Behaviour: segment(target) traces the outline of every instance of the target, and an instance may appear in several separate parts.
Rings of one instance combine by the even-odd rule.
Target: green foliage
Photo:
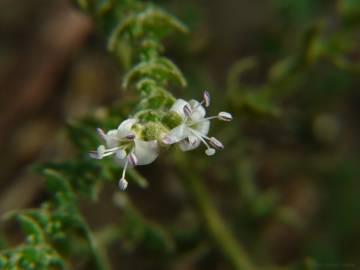
[[[161,122],[163,118],[163,111],[171,106],[175,99],[166,88],[171,84],[185,87],[187,83],[182,73],[176,65],[169,59],[159,54],[164,50],[160,41],[172,31],[187,32],[187,27],[179,20],[164,10],[150,3],[146,3],[139,1],[78,1],[78,5],[93,17],[100,32],[102,32],[107,42],[107,48],[120,62],[124,64],[124,68],[128,70],[123,79],[123,88],[126,89],[134,88],[141,93],[141,102],[135,107],[135,112],[139,112],[138,118],[145,121],[152,121]],[[165,130],[169,128],[165,121],[160,129]]]
[[[131,251],[135,249],[139,246],[144,246],[156,253],[161,253],[165,254],[173,252],[175,247],[174,242],[172,238],[166,230],[156,223],[152,221],[148,220],[140,214],[132,204],[129,198],[122,194],[118,194],[115,198],[115,203],[124,210],[122,226],[116,230],[118,230],[119,238],[123,240],[126,244],[126,250]]]
[[[39,208],[16,211],[5,216],[7,221],[15,219],[20,224],[25,237],[24,243],[13,248],[1,251],[0,268],[9,270],[22,269],[69,269],[72,264],[68,261],[71,256],[81,257],[83,261],[92,261],[97,269],[107,269],[108,265],[101,256],[91,232],[78,207],[79,196],[83,196],[96,199],[100,189],[102,181],[112,181],[119,169],[110,161],[100,164],[83,155],[98,143],[98,139],[95,135],[93,125],[98,122],[93,119],[86,123],[74,122],[69,124],[67,128],[69,136],[81,154],[73,159],[60,162],[49,162],[34,168],[44,175],[50,199],[43,203]],[[166,126],[154,130],[154,125],[151,121],[162,119],[161,109],[170,106],[174,100],[172,96],[165,88],[171,81],[183,87],[186,82],[181,72],[172,61],[160,55],[163,48],[160,40],[173,30],[187,32],[186,27],[177,19],[165,11],[149,3],[143,3],[139,1],[120,1],[104,0],[94,1],[80,0],[76,2],[80,8],[92,16],[97,26],[107,39],[108,50],[123,63],[134,63],[125,76],[123,85],[125,89],[133,86],[142,93],[141,102],[136,111],[142,110],[140,118],[149,122],[148,126],[144,131],[148,137],[156,136],[155,131],[167,130]],[[127,207],[124,216],[126,222],[117,238],[125,237],[136,245],[143,243],[150,245],[157,250],[173,250],[173,244],[162,228],[144,219],[132,207]],[[134,170],[129,170],[129,178],[142,187],[147,187],[147,180]],[[120,119],[113,121],[110,114],[103,125],[113,126],[112,122],[118,123]],[[122,60],[129,55],[133,55],[134,59]],[[123,49],[129,50],[124,54]]]
[[[144,3],[140,1],[122,1],[104,0],[102,1],[77,1],[79,6],[93,16],[100,30],[104,35],[107,42],[108,50],[114,54],[121,62],[133,64],[123,79],[123,87],[128,88],[131,84],[135,85],[136,89],[148,96],[153,98],[164,93],[163,88],[170,82],[174,82],[186,87],[186,81],[181,72],[173,62],[159,54],[164,49],[160,40],[173,31],[187,33],[187,27],[179,20],[164,10],[150,3]],[[133,59],[124,61],[122,57],[127,57],[132,54]],[[169,95],[168,91],[164,91]],[[125,48],[126,53],[123,52]]]
[[[99,139],[94,131],[99,125],[107,130],[116,127],[129,113],[142,122],[139,131],[144,139],[152,140],[160,137],[182,121],[178,114],[165,112],[176,100],[169,91],[169,87],[185,87],[187,83],[180,69],[169,59],[162,55],[164,48],[161,40],[173,31],[187,33],[186,26],[166,11],[148,2],[136,0],[76,0],[77,6],[91,17],[98,31],[102,34],[108,49],[123,67],[125,71],[122,87],[126,90],[136,90],[140,102],[124,101],[102,111],[102,117],[89,117],[81,121],[72,121],[65,127],[76,153],[73,158],[62,161],[47,162],[33,167],[46,179],[47,200],[37,208],[11,212],[5,216],[4,223],[19,223],[24,236],[22,243],[0,251],[0,269],[73,269],[80,264],[103,270],[110,268],[106,256],[106,248],[112,243],[120,240],[121,252],[130,253],[149,251],[153,258],[168,258],[176,253],[182,255],[182,244],[205,246],[198,255],[198,248],[182,257],[188,257],[214,256],[212,248],[224,256],[234,269],[254,269],[251,261],[262,262],[261,243],[257,236],[262,234],[261,225],[275,220],[298,232],[305,230],[307,221],[297,210],[284,204],[279,187],[260,188],[257,182],[262,176],[257,166],[267,161],[263,156],[271,155],[281,147],[280,143],[283,132],[289,141],[284,148],[289,148],[295,143],[301,150],[298,158],[282,153],[284,158],[274,165],[282,170],[282,184],[294,177],[285,169],[291,166],[310,178],[321,173],[330,197],[325,199],[333,210],[331,221],[323,229],[339,236],[330,244],[319,241],[311,245],[304,245],[304,249],[317,258],[325,255],[333,259],[343,244],[342,239],[349,239],[352,221],[341,209],[347,208],[354,215],[359,212],[355,193],[350,184],[345,188],[340,188],[339,183],[355,179],[358,169],[348,158],[334,162],[330,173],[324,173],[323,160],[315,156],[308,160],[302,157],[303,153],[314,147],[314,143],[303,143],[311,135],[305,134],[303,125],[309,125],[313,136],[324,145],[334,143],[339,127],[331,114],[323,114],[338,97],[334,93],[348,86],[351,74],[359,74],[359,65],[351,58],[358,46],[354,35],[359,19],[359,1],[351,0],[336,1],[338,25],[332,26],[326,18],[314,19],[321,1],[300,1],[280,0],[274,1],[279,7],[282,22],[290,22],[288,31],[292,31],[297,24],[301,24],[301,33],[294,44],[281,49],[280,59],[273,59],[265,71],[259,64],[261,58],[249,57],[236,61],[229,70],[226,91],[214,99],[228,103],[237,122],[223,132],[225,140],[229,141],[228,156],[219,155],[219,159],[203,161],[197,157],[186,159],[176,153],[173,158],[178,166],[165,177],[183,182],[191,197],[203,226],[194,225],[189,230],[186,241],[178,241],[173,233],[139,212],[129,198],[123,194],[116,194],[114,204],[122,209],[121,222],[116,221],[98,231],[92,232],[79,208],[79,202],[84,199],[97,200],[104,182],[113,182],[120,173],[120,168],[111,160],[93,161],[85,153],[99,144]],[[214,206],[222,198],[210,199],[200,180],[200,171],[208,173],[210,178],[222,179],[221,185],[235,185],[229,188],[235,199],[230,211],[236,214],[228,219],[234,227],[235,235],[231,234]],[[144,188],[150,184],[137,170],[128,169],[129,180]],[[315,259],[308,258],[291,269],[317,269]],[[262,82],[256,84],[246,81],[246,75],[259,71],[264,73]],[[238,235],[244,240],[246,249],[254,260],[249,259],[243,249],[235,240]],[[263,150],[264,144],[260,134],[264,129],[267,133],[270,147]],[[296,111],[308,116],[315,123],[306,123]],[[255,133],[246,134],[248,121]],[[213,186],[218,189],[219,183],[210,182]],[[204,241],[203,234],[209,236]]]

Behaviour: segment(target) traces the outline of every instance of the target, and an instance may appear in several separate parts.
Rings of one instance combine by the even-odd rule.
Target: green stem
[[[250,261],[243,247],[236,241],[234,236],[228,229],[224,221],[216,209],[212,201],[200,180],[187,166],[182,165],[181,170],[182,175],[181,180],[192,200],[201,219],[203,224],[205,227],[210,238],[211,238],[215,245],[228,261],[234,269],[243,270],[254,270],[255,268]],[[178,162],[178,164],[186,164],[183,162]]]
[[[106,253],[103,253],[101,249],[98,247],[97,242],[94,238],[94,237],[90,229],[87,225],[88,224],[84,223],[83,229],[86,237],[89,243],[91,252],[94,260],[96,270],[110,270],[111,268],[109,261],[107,260]]]

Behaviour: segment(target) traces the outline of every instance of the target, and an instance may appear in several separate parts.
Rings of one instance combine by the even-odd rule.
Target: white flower
[[[216,116],[206,117],[206,109],[202,106],[204,103],[207,108],[210,104],[210,96],[206,90],[203,95],[204,99],[201,103],[195,100],[191,100],[188,102],[182,99],[177,99],[171,108],[170,111],[177,113],[182,119],[181,124],[174,128],[162,139],[165,144],[170,144],[179,143],[180,149],[184,151],[188,151],[197,148],[202,142],[207,148],[205,152],[208,156],[215,154],[216,150],[214,149],[220,150],[224,148],[223,144],[220,141],[213,137],[207,137],[210,126],[210,120],[216,118],[225,121],[231,121],[232,117],[230,113],[225,112],[221,112]]]
[[[99,136],[104,140],[105,144],[98,147],[96,151],[92,151],[89,153],[90,157],[97,159],[101,159],[104,157],[114,155],[116,162],[123,166],[123,171],[121,179],[119,181],[119,186],[122,190],[126,189],[128,183],[125,178],[126,170],[128,166],[146,165],[154,161],[157,157],[159,152],[158,145],[156,140],[148,141],[141,140],[138,136],[132,129],[133,126],[138,120],[130,118],[122,122],[117,129],[111,130],[106,133],[100,128],[97,129]]]

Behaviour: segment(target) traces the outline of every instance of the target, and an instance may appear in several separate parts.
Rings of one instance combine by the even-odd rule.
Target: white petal
[[[189,103],[182,99],[177,99],[170,109],[170,111],[175,112],[178,114],[184,119],[186,118],[186,116],[184,112],[184,106],[189,105]]]
[[[169,140],[172,143],[170,144],[176,143],[188,137],[189,133],[189,128],[185,125],[187,124],[182,124],[176,127],[171,130],[170,131],[166,136]]]
[[[123,159],[119,159],[119,158],[115,156],[115,162],[122,167],[124,167],[127,160],[126,155]]]
[[[186,117],[190,117],[192,113],[192,109],[191,109],[190,105],[186,105],[183,107],[183,111]]]
[[[145,165],[150,163],[154,161],[157,157],[159,153],[158,145],[156,140],[150,141],[146,141],[135,139],[135,145],[134,154],[136,155],[137,159],[137,164],[140,165]]]
[[[137,121],[136,119],[130,118],[131,119],[127,119],[121,123],[118,127],[117,131],[117,135],[119,138],[123,138],[132,134],[131,128]]]
[[[100,159],[102,158],[104,154],[106,149],[104,145],[99,145],[101,146],[98,146],[97,150],[97,154]]]
[[[130,153],[127,158],[128,158],[128,162],[129,162],[128,164],[132,167],[136,167],[134,166],[138,165],[138,159],[134,153]]]
[[[127,159],[127,155],[126,151],[122,150],[124,149],[121,149],[117,150],[114,157],[115,157],[115,162],[121,166],[122,167],[124,167],[125,164]]]
[[[200,145],[201,141],[197,138],[196,137],[195,142],[194,140],[191,144],[190,141],[187,139],[185,139],[180,142],[179,141],[179,146],[182,151],[188,151],[192,150],[196,148]]]
[[[198,139],[195,135],[189,135],[188,138],[187,138],[190,144],[195,144]]]
[[[204,121],[202,121],[196,124],[194,128],[193,126],[193,129],[205,136],[208,134],[210,126],[210,121],[208,120]]]
[[[98,159],[103,159],[99,157],[96,151],[91,151],[90,153],[89,151],[89,155],[91,158]]]
[[[98,135],[101,139],[106,140],[106,133],[100,128],[95,129],[97,130]]]
[[[131,118],[124,120],[118,127],[118,129],[131,129],[131,128],[137,121],[137,120],[133,118]]]
[[[192,109],[192,113],[191,118],[193,122],[198,121],[204,118],[206,114],[206,110],[205,109],[198,101],[194,100],[190,100],[189,103],[190,104]]]
[[[106,137],[106,144],[108,148],[113,148],[118,146],[118,141],[117,130],[113,129],[115,130],[111,130],[107,132]]]
[[[116,151],[115,156],[118,160],[120,160],[125,159],[126,155],[126,152],[122,149],[120,149]]]

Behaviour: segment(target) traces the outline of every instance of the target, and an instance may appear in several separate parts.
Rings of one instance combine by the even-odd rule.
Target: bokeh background
[[[356,0],[286,0],[252,1],[229,0],[193,1],[164,1],[156,2],[181,18],[192,31],[187,35],[175,34],[165,40],[166,54],[181,68],[189,82],[188,89],[170,89],[175,95],[187,98],[200,98],[202,90],[207,89],[212,95],[211,114],[221,110],[233,112],[235,119],[231,124],[214,123],[211,132],[226,145],[225,150],[213,157],[206,157],[200,149],[186,154],[188,169],[195,172],[206,186],[217,207],[254,262],[301,269],[360,269],[360,182],[359,132],[360,94],[360,2]],[[101,36],[95,30],[89,18],[79,12],[67,0],[0,0],[0,174],[0,214],[15,209],[36,206],[47,197],[41,178],[28,167],[35,162],[65,159],[77,153],[64,128],[66,124],[93,115],[101,118],[104,108],[135,97],[134,93],[121,91],[121,83],[126,57],[120,65],[107,52]],[[192,205],[176,174],[176,161],[171,158],[177,150],[166,151],[153,165],[138,169],[151,185],[145,190],[132,183],[127,193],[140,215],[157,223],[168,231],[175,243],[167,251],[130,235],[111,241],[107,249],[113,269],[210,269],[228,269],[226,262],[206,238]],[[106,184],[97,202],[83,201],[82,209],[91,227],[97,232],[113,221],[122,222],[121,196],[114,191],[117,187],[115,182]],[[73,269],[91,269],[80,263]],[[13,238],[17,238],[16,232],[11,232]]]

